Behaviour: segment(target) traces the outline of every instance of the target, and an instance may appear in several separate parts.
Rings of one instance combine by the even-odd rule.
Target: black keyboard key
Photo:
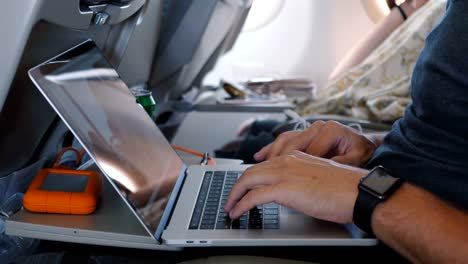
[[[192,217],[192,221],[194,221],[195,219],[199,219],[197,220],[201,219],[202,215],[202,212],[200,211],[195,211]]]
[[[227,201],[230,192],[242,172],[231,172],[217,171],[212,174],[211,186],[209,188],[209,194],[206,194],[207,197],[200,196],[201,200],[205,199],[205,208],[200,229],[220,229],[224,230],[232,228],[233,229],[279,229],[279,205],[273,203],[257,206],[236,220],[231,220],[226,212],[224,212],[224,207]],[[197,217],[199,215],[194,213]]]
[[[211,228],[213,229],[216,222],[214,219],[212,220],[202,221],[201,224],[201,226],[212,226]]]
[[[211,214],[216,215],[218,210],[217,204],[212,205],[208,205],[208,203],[205,208],[205,214]]]
[[[205,215],[216,215],[217,214],[217,210],[213,209],[214,210],[205,210]]]
[[[251,226],[262,225],[263,223],[262,219],[258,219],[253,221],[250,219],[248,221],[248,225]]]
[[[197,227],[204,230],[213,229],[246,229],[249,227],[257,229],[261,228],[263,224],[262,220],[263,210],[261,205],[250,212],[245,214],[239,219],[235,220],[231,220],[226,212],[224,212],[224,207],[227,201],[230,192],[242,172],[236,172],[216,171],[214,172],[206,172],[203,180],[201,189],[196,204],[190,225],[190,229],[196,229]]]
[[[278,219],[278,215],[264,215],[263,217],[265,220],[274,219]]]
[[[219,230],[224,230],[229,229],[231,228],[231,224],[229,223],[224,222],[220,222],[216,224],[216,229]]]
[[[262,229],[263,227],[264,226],[260,223],[254,223],[256,224],[249,223],[249,229]]]
[[[212,220],[207,221],[203,222],[202,220],[201,226],[205,225],[210,226],[212,226],[209,228],[214,229],[214,228],[216,221],[214,219]]]
[[[212,221],[210,220],[215,220],[217,216],[215,215],[217,214],[211,215],[211,214],[209,215],[203,215],[202,219],[202,223],[204,220],[208,220]]]
[[[221,171],[216,171],[213,176],[213,180],[219,181],[220,180],[224,180],[225,174],[225,172]]]
[[[197,218],[200,219],[202,215],[202,210],[198,209],[197,208],[194,212],[193,217],[192,215],[192,220]]]
[[[229,218],[228,213],[227,213],[223,211],[218,214],[218,218]]]
[[[261,212],[264,210],[260,209],[259,209],[255,207],[255,208],[252,209],[248,212],[252,213]]]
[[[208,210],[212,209],[217,210],[218,204],[218,202],[210,202],[206,203],[206,210]]]
[[[270,204],[265,204],[264,207],[266,209],[277,209],[279,208],[278,204],[272,203],[268,203]]]
[[[190,229],[198,229],[199,221],[196,220],[198,219],[193,218],[190,223],[189,228]]]
[[[262,222],[263,221],[261,217],[249,217],[249,222],[256,223]]]
[[[261,216],[263,215],[249,215],[248,219],[252,221],[261,221],[263,217]]]
[[[277,224],[264,224],[264,229],[274,230],[279,229],[279,225]]]
[[[203,217],[202,222],[214,220],[216,219],[216,215],[206,215],[206,213]]]
[[[219,210],[220,198],[223,186],[225,172],[213,172],[213,179],[211,183],[211,188],[210,186],[208,197],[205,205],[204,212],[201,225],[200,224],[200,229],[214,229],[217,222],[217,215]]]
[[[200,229],[205,230],[213,230],[214,228],[214,223],[212,224],[202,224],[200,227]]]
[[[264,212],[265,215],[278,215],[278,209],[265,209]]]
[[[191,221],[189,225],[189,229],[197,229],[200,223],[200,219],[202,215],[202,211],[204,206],[205,200],[207,198],[207,194],[213,173],[211,172],[206,172],[203,179],[202,184],[199,195],[199,197],[197,198],[194,210]]]
[[[209,203],[209,204],[207,203],[205,207],[205,211],[215,211],[215,213],[217,213],[217,209],[218,209],[217,203]]]
[[[255,209],[253,209],[249,211],[249,214],[252,215],[261,215],[262,213],[262,211]]]
[[[231,219],[227,216],[218,216],[218,220],[216,225],[216,229],[230,229],[231,225]]]
[[[237,218],[236,220],[233,220],[232,223],[232,229],[240,229],[240,222]]]
[[[265,219],[264,222],[265,226],[267,224],[277,224],[280,222],[276,219]]]

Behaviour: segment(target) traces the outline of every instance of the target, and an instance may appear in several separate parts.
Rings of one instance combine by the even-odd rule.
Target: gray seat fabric
[[[239,1],[217,0],[191,1],[181,0],[172,0],[166,3],[166,12],[163,16],[163,25],[160,36],[160,40],[155,58],[152,77],[149,85],[158,101],[179,100],[184,93],[194,86],[200,87],[199,81],[212,67],[219,56],[231,48],[244,22],[251,5],[251,0]]]
[[[157,102],[157,124],[167,138],[171,141],[179,126],[199,92],[202,79],[213,67],[220,56],[231,48],[237,37],[244,22],[251,5],[251,0],[207,0],[201,1],[171,0],[165,2],[162,27],[151,76],[148,86]],[[180,100],[188,106],[180,110]]]
[[[38,159],[39,150],[43,144],[43,139],[48,133],[49,128],[53,127],[54,123],[57,117],[54,111],[40,93],[31,82],[27,74],[29,69],[62,51],[67,49],[81,40],[85,40],[87,37],[78,32],[66,30],[60,27],[41,23],[36,26],[32,34],[23,54],[23,58],[20,64],[3,108],[0,113],[0,177],[6,175],[31,163]]]
[[[115,58],[123,44],[119,35],[127,33],[123,28],[125,23],[111,26],[107,25],[99,26],[92,24],[92,16],[84,15],[73,8],[86,1],[68,0],[56,0],[59,2],[50,1],[39,1],[35,8],[39,11],[24,18],[31,20],[31,27],[18,23],[1,29],[0,32],[7,36],[10,29],[20,33],[17,38],[26,40],[26,47],[19,46],[13,51],[21,55],[17,64],[10,63],[2,65],[1,80],[10,71],[15,72],[14,79],[5,87],[0,87],[0,91],[6,93],[5,105],[0,102],[0,177],[7,175],[36,161],[43,155],[43,151],[49,143],[51,134],[56,130],[59,120],[55,112],[49,105],[28,77],[28,70],[40,63],[90,38],[95,41],[108,57]],[[150,43],[157,42],[157,37],[153,37],[159,24],[150,26],[149,30],[146,22],[155,23],[156,19],[152,17],[139,24],[142,29],[131,36],[134,40],[144,40],[151,50],[138,50],[143,54],[149,54],[148,73],[151,66],[155,46]],[[128,64],[133,64],[131,70],[143,72],[146,65],[138,58],[129,62],[125,60],[125,69],[129,69]],[[150,1],[147,9],[151,11],[157,16],[159,1]],[[19,1],[9,4],[19,8],[26,5],[27,1]],[[57,151],[62,145],[56,145],[55,149],[48,148],[52,151]],[[76,30],[75,25],[83,26],[80,30]],[[52,9],[54,3],[61,3]],[[125,76],[134,75],[123,72]],[[128,0],[122,0],[117,2],[123,3]],[[73,14],[67,14],[70,10],[74,12]],[[88,0],[94,3],[99,0]],[[148,75],[144,81],[150,79]],[[64,6],[70,9],[65,11]],[[74,21],[78,17],[80,21]],[[135,61],[139,63],[135,67]]]
[[[166,2],[167,11],[164,15],[165,24],[162,28],[162,38],[150,38],[158,42],[158,52],[154,55],[155,44],[148,47],[142,44],[147,50],[137,50],[134,39],[148,45],[148,40],[141,36],[148,35],[155,35],[160,31],[159,24],[137,30],[132,36],[132,41],[131,54],[123,59],[125,63],[118,66],[128,71],[119,72],[130,85],[137,85],[148,81],[154,95],[162,102],[172,100],[180,100],[182,95],[204,76],[211,68],[221,54],[231,47],[250,5],[250,0],[235,0],[245,5],[230,4],[231,0],[171,0]],[[0,178],[37,160],[48,142],[49,136],[56,128],[58,119],[55,113],[29,79],[27,71],[36,65],[91,37],[103,49],[105,54],[112,58],[119,49],[112,48],[121,44],[117,35],[126,33],[119,27],[124,25],[94,27],[80,31],[67,27],[70,23],[59,26],[42,20],[34,26],[32,32],[26,31],[24,38],[29,39],[26,47],[22,53],[22,57],[16,70],[16,76],[10,87],[5,103],[0,113]],[[170,119],[174,131],[183,119],[179,114]],[[141,75],[137,83],[131,82],[131,77],[137,72],[148,71],[148,75]],[[64,0],[59,2],[67,7],[79,2],[74,0]],[[148,66],[136,53],[146,55],[149,60]],[[147,16],[159,16],[160,9],[152,8],[152,13]],[[151,0],[151,7],[159,6],[163,1]],[[90,2],[95,3],[100,0],[84,0],[80,3]],[[52,10],[44,8],[39,11],[53,13]],[[124,4],[127,0],[115,0]],[[64,21],[66,17],[61,14]]]

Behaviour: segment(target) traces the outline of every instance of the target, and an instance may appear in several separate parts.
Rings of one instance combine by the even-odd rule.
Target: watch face
[[[380,168],[377,168],[374,170],[367,176],[362,180],[361,185],[371,190],[380,196],[385,196],[385,194],[401,179],[394,177],[390,176],[387,172]]]

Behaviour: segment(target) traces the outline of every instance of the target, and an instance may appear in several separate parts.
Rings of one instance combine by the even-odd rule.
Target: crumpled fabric
[[[47,160],[47,158],[43,158],[35,163],[27,167],[0,178],[0,263],[8,263],[20,256],[32,254],[40,241],[34,239],[5,235],[5,222],[7,218],[22,208],[23,195],[32,181],[37,172],[42,168]]]
[[[375,50],[361,63],[343,75],[329,82],[322,96],[313,101],[309,100],[297,106],[296,111],[301,115],[324,114],[335,114],[349,116],[361,119],[382,122],[392,122],[403,116],[405,108],[411,103],[410,89],[412,74],[417,60],[425,44],[425,40],[429,34],[441,21],[445,13],[447,0],[431,0],[415,13],[397,29]]]

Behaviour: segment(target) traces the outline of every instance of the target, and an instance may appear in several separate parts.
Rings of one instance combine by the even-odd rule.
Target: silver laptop
[[[47,100],[81,143],[145,229],[154,239],[154,243],[176,246],[245,246],[340,245],[364,246],[376,244],[377,240],[373,238],[367,238],[352,225],[338,225],[317,220],[290,209],[271,203],[256,207],[239,219],[231,220],[223,209],[230,190],[238,178],[248,166],[244,165],[224,166],[186,166],[142,107],[138,105],[129,89],[92,41],[87,41],[28,71],[30,77]]]

